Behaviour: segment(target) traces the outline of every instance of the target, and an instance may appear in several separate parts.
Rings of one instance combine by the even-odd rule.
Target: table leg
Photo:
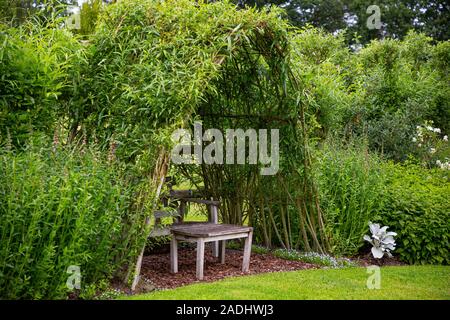
[[[225,258],[226,244],[226,240],[221,240],[219,244],[219,251],[220,263],[223,264],[225,263]]]
[[[178,243],[174,235],[172,235],[171,243],[170,248],[170,254],[171,272],[173,273],[177,273],[178,271]]]
[[[201,238],[197,240],[197,252],[196,271],[196,275],[198,280],[203,280],[204,263],[204,259],[205,243],[203,238]]]
[[[253,232],[251,231],[250,231],[247,238],[245,238],[244,252],[243,259],[243,263],[242,270],[243,272],[247,272],[249,271],[250,257],[251,253],[252,237]]]

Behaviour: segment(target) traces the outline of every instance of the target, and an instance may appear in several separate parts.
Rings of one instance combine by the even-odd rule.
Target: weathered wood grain
[[[253,228],[249,227],[235,225],[225,224],[204,223],[194,222],[196,223],[191,223],[175,224],[170,227],[171,231],[175,234],[179,234],[188,236],[193,237],[209,237],[225,235],[248,232]]]
[[[197,242],[197,252],[196,271],[196,275],[197,279],[202,280],[203,280],[204,274],[203,275],[204,269],[204,257],[205,243],[203,239],[204,238],[199,238]]]

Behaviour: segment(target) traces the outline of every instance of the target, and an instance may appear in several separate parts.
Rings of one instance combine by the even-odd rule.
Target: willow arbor
[[[170,163],[169,154],[173,144],[170,139],[173,130],[180,128],[191,128],[195,120],[201,120],[205,129],[214,128],[221,130],[232,128],[279,129],[280,143],[280,168],[277,174],[270,176],[260,176],[258,165],[234,165],[220,164],[184,165],[176,168],[193,181],[200,176],[207,194],[222,201],[220,213],[223,222],[238,224],[250,224],[255,228],[257,240],[269,246],[278,245],[284,247],[323,252],[330,251],[317,193],[311,173],[311,160],[308,144],[308,130],[305,119],[307,112],[306,93],[295,65],[297,57],[292,43],[297,33],[282,18],[283,13],[275,7],[262,12],[252,9],[238,10],[231,4],[224,2],[207,3],[184,0],[155,1],[151,0],[122,0],[106,8],[89,48],[89,63],[80,92],[81,102],[73,107],[72,130],[75,137],[80,127],[90,134],[102,137],[118,146],[116,151],[117,157],[134,164],[149,177],[153,197],[158,195]]]

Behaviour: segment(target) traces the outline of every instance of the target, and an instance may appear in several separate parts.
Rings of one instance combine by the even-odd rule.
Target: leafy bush
[[[88,297],[95,293],[97,286],[103,284],[129,262],[133,262],[143,243],[143,224],[145,220],[145,208],[136,201],[139,194],[139,186],[127,175],[119,164],[109,163],[104,156],[93,149],[73,150],[69,148],[58,148],[54,151],[50,148],[40,147],[40,143],[36,145],[29,145],[25,152],[0,151],[0,298],[7,299],[30,298],[34,299],[51,298],[65,298],[69,291],[65,285],[70,274],[66,273],[69,266],[74,265],[81,267],[81,296]]]
[[[326,226],[331,234],[333,252],[341,254],[355,254],[363,244],[363,237],[367,230],[368,222],[375,217],[382,205],[382,197],[384,178],[379,164],[379,160],[375,155],[369,154],[363,143],[358,147],[350,145],[346,147],[338,147],[336,143],[328,142],[323,145],[317,156],[317,162],[316,175],[318,182],[320,194],[321,207],[324,212],[326,222]]]
[[[384,225],[389,225],[391,231],[396,231],[397,250],[393,253],[399,255],[401,260],[409,263],[418,264],[434,263],[441,264],[449,264],[450,260],[449,252],[450,222],[450,171],[439,169],[425,169],[417,165],[409,164],[404,165],[389,163],[384,166],[384,170],[388,175],[385,198],[386,205],[380,213],[378,220]]]
[[[296,32],[292,38],[293,58],[294,69],[301,74],[303,89],[305,93],[305,102],[308,107],[306,115],[309,129],[315,135],[324,137],[328,133],[338,129],[343,125],[343,117],[348,111],[351,102],[352,96],[348,94],[345,77],[350,70],[342,67],[350,56],[349,50],[344,46],[344,39],[342,34],[335,36],[311,27],[306,27]]]
[[[68,30],[56,27],[58,22],[54,25],[42,26],[35,23],[27,23],[18,28],[8,28],[0,23],[0,144],[11,136],[13,145],[22,145],[30,134],[34,132],[41,132],[51,135],[59,116],[64,116],[67,107],[63,102],[66,98],[69,99],[69,93],[75,89],[69,85],[74,79],[75,73],[83,59],[83,51],[80,45]]]
[[[372,42],[348,61],[352,74],[349,78],[349,86],[350,92],[355,91],[352,108],[353,112],[348,115],[349,119],[347,129],[351,127],[361,134],[367,134],[371,150],[377,151],[394,160],[406,160],[407,156],[413,151],[413,144],[411,138],[417,125],[421,125],[426,120],[433,120],[436,126],[446,131],[450,120],[448,116],[448,65],[445,61],[448,48],[444,43],[432,46],[432,39],[421,34],[411,32],[403,41],[388,39]]]

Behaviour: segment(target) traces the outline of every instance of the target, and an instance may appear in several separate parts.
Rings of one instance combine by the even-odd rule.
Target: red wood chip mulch
[[[144,257],[141,272],[141,279],[151,282],[157,289],[165,289],[178,287],[197,282],[209,282],[218,280],[227,277],[270,272],[299,270],[317,268],[315,265],[298,261],[291,261],[278,258],[270,254],[251,254],[250,269],[250,273],[245,273],[241,272],[243,255],[242,251],[227,249],[225,264],[220,264],[218,258],[214,258],[211,253],[211,249],[207,246],[205,253],[204,280],[200,281],[196,279],[196,253],[195,248],[178,248],[178,266],[179,272],[175,274],[170,273],[170,258],[169,253],[150,254]]]

